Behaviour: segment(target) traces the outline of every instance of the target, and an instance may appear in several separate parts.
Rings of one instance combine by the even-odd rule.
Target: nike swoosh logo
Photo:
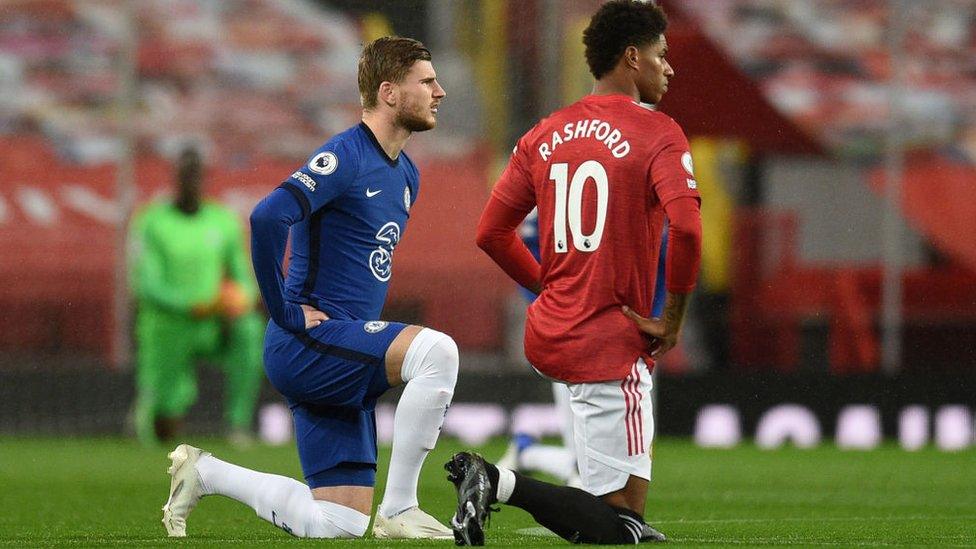
[[[366,196],[370,198],[382,192],[382,189],[374,191],[371,191],[368,187],[365,192]]]

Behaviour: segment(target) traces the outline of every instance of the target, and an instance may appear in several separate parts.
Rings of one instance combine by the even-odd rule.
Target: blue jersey
[[[346,320],[368,320],[378,318],[382,311],[392,271],[393,252],[405,229],[410,209],[419,191],[419,174],[413,162],[402,151],[397,159],[390,159],[368,127],[361,123],[332,138],[316,151],[305,165],[296,171],[276,190],[257,206],[252,214],[252,257],[260,288],[273,320],[286,329],[302,332],[305,319],[297,305],[309,304],[326,313],[330,318]],[[287,277],[282,279],[280,267],[289,226],[291,239],[291,253]]]

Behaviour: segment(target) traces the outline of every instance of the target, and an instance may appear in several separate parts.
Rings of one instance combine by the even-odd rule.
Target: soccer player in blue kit
[[[416,493],[419,474],[428,452],[434,447],[456,383],[459,351],[451,337],[428,328],[378,320],[390,281],[393,251],[404,231],[419,184],[418,170],[402,149],[412,132],[434,128],[438,106],[446,95],[436,79],[429,52],[421,43],[407,38],[385,37],[366,45],[359,62],[358,78],[363,109],[362,122],[327,141],[307,162],[257,205],[251,216],[252,259],[261,291],[271,317],[265,336],[265,370],[273,386],[286,397],[293,413],[300,460],[307,485],[287,477],[252,471],[217,459],[201,449],[181,444],[171,454],[171,493],[162,518],[170,536],[185,536],[187,516],[201,497],[218,493],[251,506],[259,516],[295,536],[315,538],[354,538],[364,536],[370,520],[377,455],[374,409],[377,398],[391,387],[406,384],[396,410],[392,453],[386,489],[372,528],[375,537],[452,539],[452,531],[419,508]],[[290,230],[291,254],[287,276],[282,276],[281,265]]]

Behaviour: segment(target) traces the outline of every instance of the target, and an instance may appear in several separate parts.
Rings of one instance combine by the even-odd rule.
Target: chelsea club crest
[[[364,324],[364,329],[367,333],[374,334],[379,332],[385,329],[389,324],[388,322],[384,321],[369,321]]]

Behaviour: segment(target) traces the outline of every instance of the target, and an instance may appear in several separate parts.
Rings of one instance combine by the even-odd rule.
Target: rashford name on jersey
[[[558,146],[566,142],[577,139],[586,138],[592,139],[605,145],[614,157],[619,159],[625,157],[631,150],[630,142],[625,139],[621,131],[607,122],[597,119],[585,119],[564,124],[562,133],[553,130],[550,140],[539,145],[538,151],[543,161],[547,161]]]

